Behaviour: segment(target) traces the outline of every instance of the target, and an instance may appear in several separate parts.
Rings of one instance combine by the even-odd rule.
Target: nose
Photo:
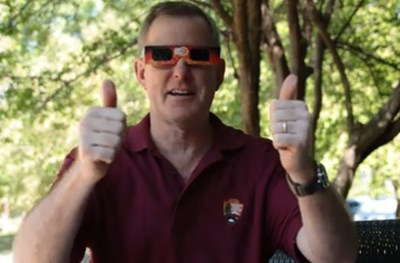
[[[183,80],[187,78],[188,76],[189,71],[188,66],[184,60],[185,59],[180,58],[176,63],[173,69],[173,74],[174,78],[177,78]]]

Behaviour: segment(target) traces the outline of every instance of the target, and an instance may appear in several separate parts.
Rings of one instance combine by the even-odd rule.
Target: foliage
[[[132,60],[137,54],[136,42],[140,24],[147,9],[157,1],[131,1],[73,0],[69,1],[49,0],[6,1],[0,2],[0,121],[2,128],[0,132],[0,199],[3,205],[11,205],[13,212],[24,212],[48,190],[66,153],[76,145],[77,131],[76,124],[88,106],[99,104],[99,88],[105,77],[114,80],[118,89],[119,105],[127,114],[129,123],[134,123],[146,113],[148,105],[144,94],[132,77]],[[391,92],[390,88],[398,81],[398,70],[400,66],[400,18],[400,3],[395,0],[382,1],[377,0],[368,2],[354,17],[349,28],[342,33],[337,45],[341,47],[341,52],[352,86],[354,113],[361,123],[366,122]],[[326,52],[324,68],[324,89],[323,108],[318,125],[316,155],[327,164],[330,175],[334,174],[346,144],[344,99],[339,77],[330,55]],[[225,27],[211,7],[206,7],[207,12],[214,16],[222,29],[223,54],[228,64],[225,81],[217,93],[212,110],[229,124],[237,128],[241,127],[239,92],[237,85],[237,54],[228,36],[229,28]],[[396,160],[399,147],[398,136],[395,141],[380,149],[369,157],[360,169],[360,173],[369,169],[375,173],[388,175],[375,178],[372,183],[378,190],[383,184],[381,178],[400,178]],[[268,104],[273,95],[273,73],[265,56],[261,62],[260,110],[262,135],[268,136]],[[337,35],[358,2],[347,0],[339,3],[335,8],[335,14],[330,29],[332,35]],[[289,50],[288,31],[283,1],[270,1],[285,49]],[[307,83],[307,102],[311,105],[313,98],[311,83]],[[232,12],[229,2],[223,2],[227,11]],[[210,1],[197,1],[203,6],[209,6]],[[348,47],[345,43],[359,43],[356,47]],[[308,52],[313,53],[313,46]],[[358,46],[365,54],[359,52]]]

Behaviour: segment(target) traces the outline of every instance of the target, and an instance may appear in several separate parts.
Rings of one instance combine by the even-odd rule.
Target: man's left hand
[[[273,143],[274,147],[279,151],[281,162],[283,166],[293,181],[300,183],[308,182],[314,174],[313,171],[313,159],[310,155],[310,145],[309,138],[310,122],[311,118],[306,105],[303,101],[296,100],[297,86],[297,77],[294,75],[289,75],[285,80],[280,90],[279,99],[273,100],[270,106],[270,120]]]

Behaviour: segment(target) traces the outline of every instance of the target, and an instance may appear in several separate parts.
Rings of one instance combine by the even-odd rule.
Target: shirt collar
[[[210,120],[213,130],[214,134],[214,138],[212,147],[220,150],[221,151],[225,151],[234,150],[242,147],[249,138],[249,136],[244,136],[243,132],[223,124],[221,120],[217,116],[210,112]],[[135,125],[129,127],[123,144],[128,150],[135,152],[139,152],[145,149],[149,149],[150,150],[156,148],[150,134],[150,114],[147,114],[140,122]]]

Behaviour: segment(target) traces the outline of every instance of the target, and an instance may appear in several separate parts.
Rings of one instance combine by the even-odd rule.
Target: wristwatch
[[[290,187],[293,192],[294,193],[299,197],[301,197],[313,194],[316,192],[323,190],[329,187],[330,184],[328,178],[325,168],[321,163],[315,162],[314,163],[314,167],[316,176],[315,176],[313,180],[307,183],[301,184],[293,182],[288,174],[286,174],[287,180]]]

